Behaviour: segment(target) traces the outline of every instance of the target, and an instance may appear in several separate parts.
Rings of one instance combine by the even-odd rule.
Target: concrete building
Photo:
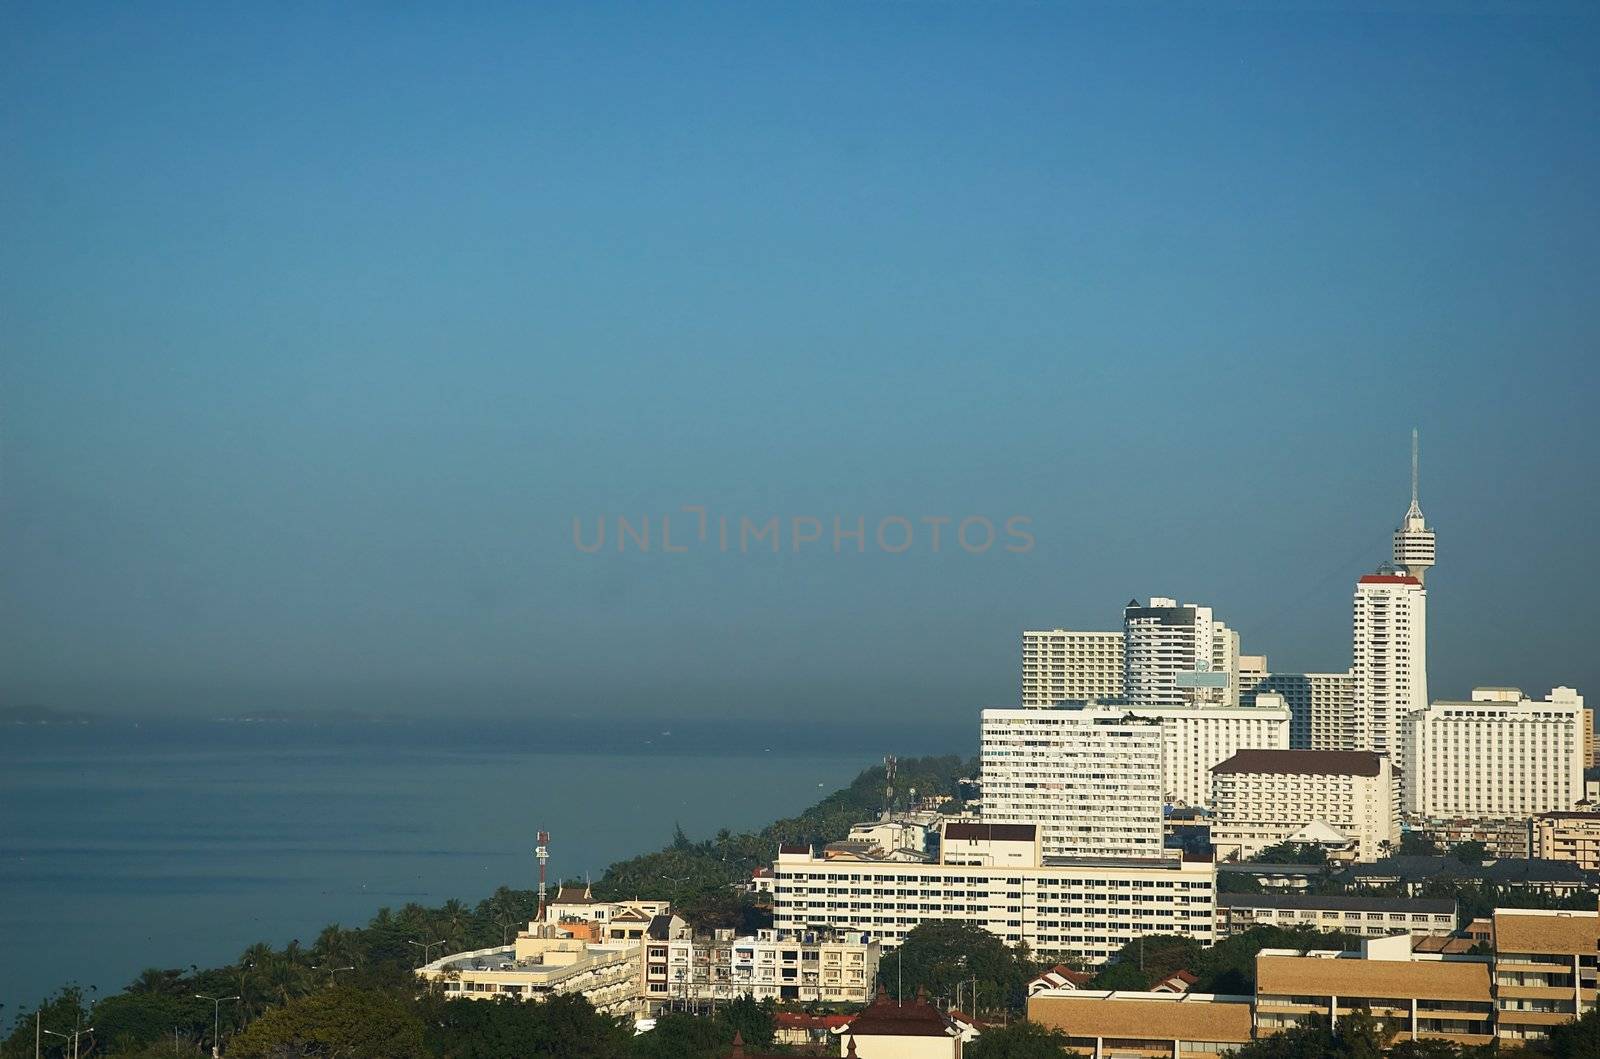
[[[1134,706],[1178,706],[1193,701],[1193,697],[1178,686],[1178,674],[1212,671],[1218,650],[1217,637],[1218,624],[1214,620],[1211,608],[1192,604],[1179,606],[1174,599],[1153,596],[1146,606],[1132,599],[1124,610],[1124,701]]]
[[[852,1018],[839,1039],[838,1054],[843,1057],[858,1057],[862,1059],[961,1059],[965,1034],[961,1025],[947,1013],[928,1003],[925,993],[919,993],[915,999],[899,1000],[880,990],[872,1004]]]
[[[667,1006],[695,1008],[708,1003],[728,1001],[743,995],[776,1002],[865,1004],[871,995],[878,970],[880,943],[861,936],[829,931],[784,932],[763,929],[754,935],[735,937],[733,931],[719,931],[710,936],[655,937],[645,943],[638,971],[638,991],[653,1012]]]
[[[1408,717],[1406,811],[1423,817],[1526,818],[1545,812],[1571,810],[1584,798],[1584,700],[1571,688],[1557,687],[1542,701],[1530,700],[1516,688],[1475,688],[1469,702],[1440,701]]]
[[[1591,811],[1545,812],[1534,820],[1534,856],[1542,859],[1572,862],[1585,871],[1600,872],[1600,812]]]
[[[1250,997],[1211,994],[1117,991],[1062,990],[1041,990],[1028,998],[1028,1020],[1068,1035],[1068,1048],[1091,1059],[1214,1059],[1252,1040],[1252,1003]]]
[[[1427,707],[1426,632],[1426,591],[1418,577],[1381,572],[1359,578],[1353,600],[1352,666],[1353,682],[1353,725],[1351,749],[1388,754],[1398,762],[1404,760],[1405,719],[1411,712]]]
[[[1255,1018],[1256,1034],[1263,1036],[1294,1027],[1312,1014],[1332,1019],[1335,1024],[1360,1009],[1371,1013],[1390,1031],[1392,1041],[1433,1037],[1463,1044],[1492,1044],[1495,1016],[1490,957],[1415,953],[1409,934],[1367,940],[1357,952],[1264,950],[1258,955]]]
[[[1565,911],[1496,909],[1493,916],[1497,1034],[1504,1041],[1544,1040],[1551,1027],[1575,1018],[1597,1006],[1597,962],[1600,958],[1600,914],[1595,911]]]
[[[1080,631],[1056,629],[1027,631],[1022,634],[1022,666],[1021,705],[1025,707],[1049,707],[1060,703],[1120,699],[1123,694],[1124,647],[1122,631]]]
[[[1441,851],[1445,852],[1462,843],[1479,842],[1484,845],[1487,856],[1494,859],[1532,857],[1532,820],[1525,817],[1456,817],[1452,818],[1424,817],[1411,814],[1404,819],[1405,830],[1431,842]]]
[[[1349,671],[1336,673],[1269,673],[1256,682],[1257,693],[1272,692],[1281,695],[1290,712],[1290,749],[1342,750],[1355,749],[1354,678]]]
[[[1130,719],[1124,709],[1103,707],[1072,707],[1044,709],[984,709],[981,722],[981,815],[984,822],[1038,824],[1046,856],[1158,856],[1162,848],[1162,727],[1155,721]]]
[[[1164,801],[1169,805],[1200,806],[1210,805],[1212,784],[1211,768],[1243,749],[1289,749],[1290,712],[1280,696],[1265,691],[1257,696],[1253,707],[1182,706],[1178,707],[1128,707],[1130,715],[1157,721],[1161,727],[1161,786]]]
[[[1412,937],[1447,937],[1456,929],[1457,905],[1451,899],[1390,898],[1358,895],[1266,894],[1218,893],[1218,940],[1244,932],[1256,926],[1307,927],[1326,932],[1341,931],[1350,935],[1379,937],[1407,931]]]
[[[531,921],[528,930],[519,933],[514,944],[449,955],[418,968],[417,978],[447,997],[490,1000],[504,998],[526,1001],[542,1000],[554,994],[579,994],[604,1015],[629,1015],[638,1009],[639,942],[593,942],[574,937],[555,923]]]
[[[1254,706],[1254,698],[1259,687],[1270,675],[1267,655],[1259,655],[1239,654],[1237,670],[1238,704],[1245,707]]]
[[[1010,944],[1026,944],[1034,953],[1076,957],[1090,963],[1103,962],[1127,942],[1148,934],[1184,934],[1209,944],[1215,933],[1215,869],[1209,861],[1168,858],[1044,858],[1034,824],[946,823],[937,864],[825,860],[804,847],[781,847],[775,866],[774,925],[779,930],[833,929],[868,934],[892,949],[919,923],[945,919],[978,925]]]
[[[1310,825],[1320,824],[1353,841],[1357,859],[1374,860],[1401,838],[1394,772],[1387,757],[1373,752],[1352,751],[1243,750],[1211,770],[1215,779],[1212,836],[1219,857],[1247,859],[1269,846],[1290,839]]]

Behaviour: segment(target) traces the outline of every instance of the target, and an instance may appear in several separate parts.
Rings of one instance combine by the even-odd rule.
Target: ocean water
[[[533,837],[540,828],[552,832],[551,877],[598,876],[615,860],[666,845],[678,823],[696,840],[724,827],[743,831],[800,811],[880,759],[883,753],[949,753],[965,748],[938,733],[921,733],[922,746],[908,746],[906,734],[822,733],[758,726],[630,724],[569,718],[557,722],[392,724],[211,721],[0,726],[0,1004],[0,1022],[68,980],[114,992],[147,967],[200,967],[229,961],[253,942],[309,941],[327,923],[364,924],[380,906],[482,899],[500,886],[534,887]]]

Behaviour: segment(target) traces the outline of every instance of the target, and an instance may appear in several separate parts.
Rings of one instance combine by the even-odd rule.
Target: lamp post
[[[70,1040],[72,1044],[72,1059],[78,1059],[79,1047],[79,1039],[82,1035],[93,1031],[93,1026],[75,1030],[70,1034],[44,1029],[42,1033],[60,1037],[64,1040]]]
[[[326,971],[330,974],[329,988],[333,987],[336,981],[336,975],[338,972],[354,970],[355,969],[353,965],[337,967],[315,966],[311,967],[311,971]]]
[[[423,950],[422,957],[422,963],[419,964],[419,968],[428,962],[427,955],[433,946],[438,945],[445,945],[447,941],[441,940],[426,943],[408,940],[408,944]]]
[[[214,1002],[214,1027],[212,1051],[212,1059],[217,1059],[220,1055],[220,1002],[239,1001],[241,996],[213,997],[197,994],[194,998]]]

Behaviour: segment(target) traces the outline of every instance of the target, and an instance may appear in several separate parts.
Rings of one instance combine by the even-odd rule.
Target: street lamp
[[[60,1037],[64,1040],[70,1040],[72,1044],[72,1059],[78,1059],[79,1047],[79,1039],[82,1035],[93,1031],[93,1026],[75,1030],[69,1034],[46,1029],[42,1029],[43,1033]]]
[[[220,1055],[220,1002],[239,1001],[241,996],[232,996],[219,998],[196,994],[194,998],[214,1002],[214,1029],[212,1051],[212,1059],[217,1059]]]
[[[428,962],[427,955],[433,946],[438,945],[443,946],[448,942],[441,940],[425,943],[408,940],[408,944],[423,950],[422,961],[419,968]]]
[[[310,968],[313,971],[327,971],[330,975],[329,987],[332,988],[336,981],[336,973],[344,971],[350,971],[355,969],[353,965],[337,967],[314,966]]]

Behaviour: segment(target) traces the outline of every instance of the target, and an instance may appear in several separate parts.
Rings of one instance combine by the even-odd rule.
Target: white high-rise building
[[[1244,749],[1288,749],[1290,745],[1290,712],[1282,697],[1270,692],[1261,692],[1254,707],[1191,706],[1171,707],[1129,707],[1130,714],[1159,721],[1162,731],[1161,771],[1163,796],[1167,803],[1199,807],[1211,804],[1211,768]]]
[[[1476,688],[1470,702],[1440,701],[1408,717],[1409,728],[1405,806],[1408,812],[1431,818],[1516,818],[1572,809],[1583,797],[1585,702],[1573,688],[1557,687],[1542,701],[1530,700],[1516,688]]]
[[[1216,623],[1211,608],[1190,604],[1179,606],[1174,599],[1153,596],[1146,606],[1132,599],[1124,611],[1124,700],[1135,706],[1177,706],[1195,701],[1195,689],[1180,687],[1179,674],[1211,673],[1218,651]],[[1234,640],[1233,655],[1236,665],[1238,641]]]
[[[1123,693],[1124,666],[1123,635],[1122,631],[1080,631],[1055,629],[1024,632],[1022,636],[1022,671],[1021,704],[1025,707],[1049,707],[1060,703],[1119,699]]]
[[[1236,706],[1240,704],[1241,681],[1240,676],[1241,658],[1239,633],[1217,620],[1213,626],[1213,647],[1210,669],[1212,673],[1226,675],[1226,687],[1214,698],[1217,705]]]
[[[1123,709],[1099,707],[1069,707],[1050,709],[986,709],[982,711],[981,780],[983,822],[1038,824],[1043,851],[1046,856],[1160,856],[1163,844],[1162,797],[1162,728],[1156,721],[1129,718]]]
[[[1403,760],[1406,716],[1427,706],[1426,636],[1426,591],[1418,577],[1381,572],[1360,577],[1353,598],[1352,674],[1353,678],[1352,749],[1391,754],[1397,764]]]
[[[1262,684],[1270,675],[1267,655],[1239,654],[1236,679],[1238,704],[1247,707],[1253,705],[1255,696]]]

